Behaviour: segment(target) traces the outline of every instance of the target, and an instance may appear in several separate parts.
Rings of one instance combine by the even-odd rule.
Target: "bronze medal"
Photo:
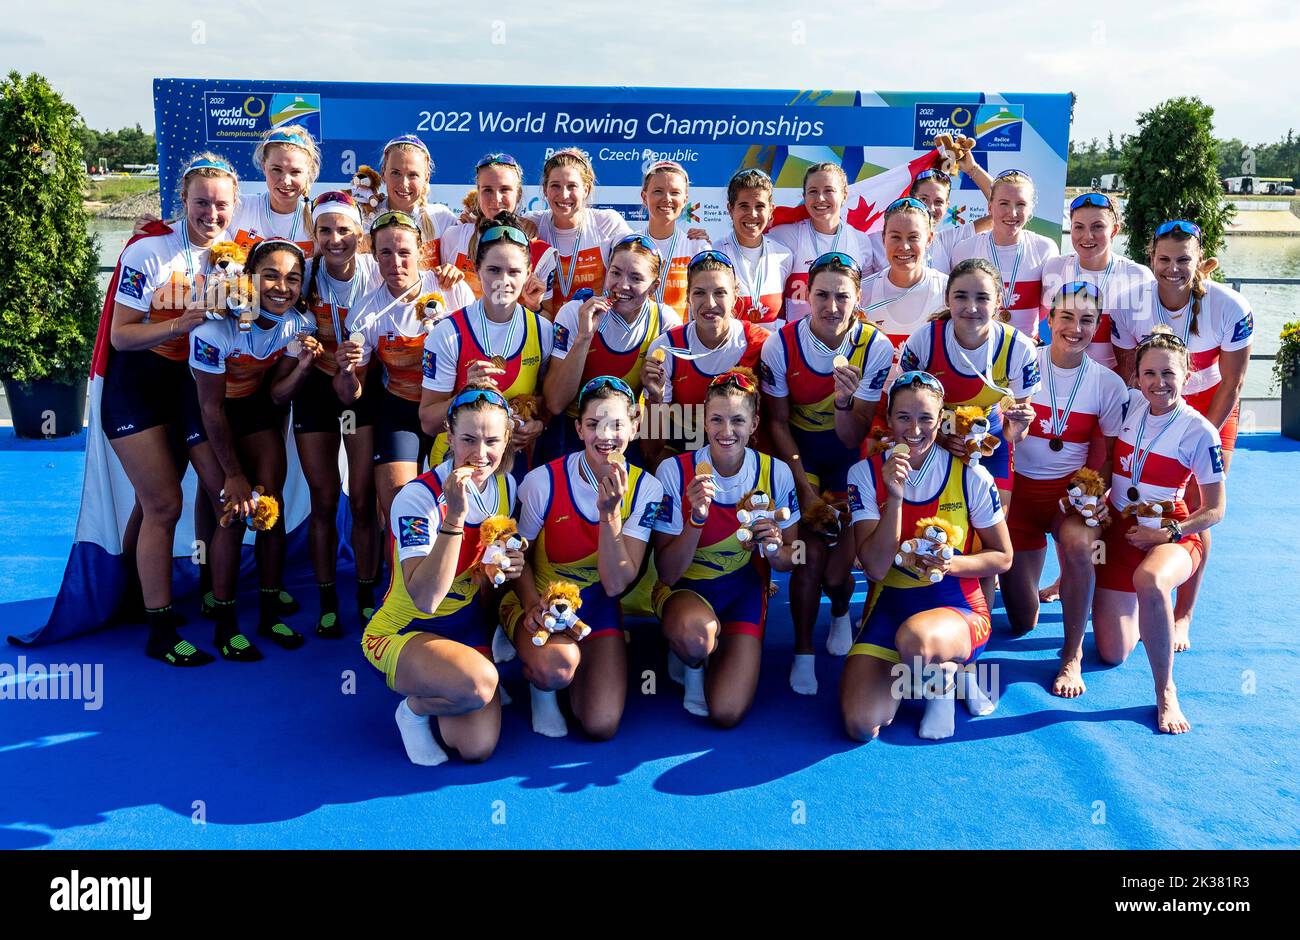
[[[491,362],[493,366],[504,371],[507,364],[505,358],[499,355],[495,355],[491,357]]]
[[[1063,449],[1064,443],[1060,437],[1052,437],[1049,442],[1050,449],[1055,452],[1059,452]]]

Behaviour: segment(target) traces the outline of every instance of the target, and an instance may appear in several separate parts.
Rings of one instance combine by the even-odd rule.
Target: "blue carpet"
[[[660,669],[663,647],[650,624],[638,628],[632,648],[634,671],[625,723],[612,743],[542,739],[527,727],[527,693],[515,662],[502,673],[517,704],[507,708],[498,753],[486,764],[416,768],[406,761],[391,717],[397,699],[360,657],[356,633],[336,643],[314,639],[294,654],[269,646],[261,665],[216,664],[188,673],[143,658],[143,626],[126,626],[38,649],[0,648],[0,663],[101,665],[99,703],[0,700],[0,848],[211,847],[698,848],[1134,848],[1295,847],[1300,844],[1297,565],[1269,495],[1294,491],[1300,445],[1273,435],[1244,436],[1233,464],[1228,519],[1215,530],[1212,566],[1192,631],[1194,650],[1177,656],[1176,677],[1193,732],[1176,738],[1155,733],[1150,673],[1141,649],[1121,668],[1100,667],[1089,634],[1086,696],[1068,703],[1047,693],[1061,636],[1059,605],[1048,606],[1038,632],[1013,641],[999,612],[984,663],[998,666],[1002,700],[992,716],[969,720],[959,707],[957,736],[937,745],[915,737],[919,709],[909,704],[877,743],[858,747],[841,732],[836,697],[840,661],[819,655],[820,696],[797,697],[786,684],[792,642],[783,588],[775,604],[757,701],[751,715],[734,731],[718,731],[682,711],[679,689],[663,676],[655,694],[641,694],[641,672]],[[81,455],[74,451],[0,448],[0,623],[5,634],[23,632],[46,616],[62,573],[80,491]],[[190,608],[189,638],[210,648],[211,634]],[[291,585],[310,607],[314,596],[303,576]],[[310,631],[311,613],[298,615],[297,628]],[[818,645],[829,621],[824,606]]]

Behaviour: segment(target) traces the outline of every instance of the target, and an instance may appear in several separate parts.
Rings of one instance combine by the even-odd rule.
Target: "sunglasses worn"
[[[730,258],[724,253],[713,249],[709,249],[696,253],[690,260],[687,268],[694,268],[697,264],[709,261],[720,263],[734,270],[734,265]]]
[[[714,376],[709,383],[709,388],[722,387],[728,385],[734,385],[747,393],[756,393],[755,383],[745,374],[732,370]]]
[[[1091,192],[1082,194],[1074,199],[1070,204],[1070,210],[1071,212],[1085,206],[1090,206],[1108,209],[1114,212],[1114,206],[1109,197],[1100,193]]]
[[[897,391],[912,386],[917,382],[938,392],[941,396],[946,394],[944,388],[937,378],[929,373],[918,370],[912,370],[900,374],[892,383],[889,392],[890,397]]]
[[[484,231],[479,240],[479,244],[483,245],[502,240],[508,240],[526,249],[530,247],[530,243],[525,233],[513,226],[499,226],[491,227]]]
[[[509,411],[509,405],[505,397],[499,392],[489,389],[471,389],[460,392],[451,402],[448,409],[448,415],[464,406],[480,401],[485,401]]]
[[[623,379],[613,376],[598,376],[588,381],[583,387],[579,396],[579,409],[581,409],[587,397],[593,393],[607,387],[611,388],[627,397],[631,403],[635,404],[635,395],[631,387]]]
[[[507,153],[489,153],[480,158],[476,165],[476,170],[493,165],[507,165],[519,169],[519,164],[513,156]]]
[[[905,207],[912,207],[928,214],[929,210],[921,200],[909,196],[897,199],[888,205],[886,212],[888,214]]]
[[[832,251],[823,254],[816,258],[810,269],[810,282],[812,270],[828,267],[843,267],[860,274],[860,268],[856,260],[844,252]]]
[[[1155,229],[1154,237],[1159,238],[1175,230],[1196,237],[1199,241],[1202,236],[1202,229],[1194,223],[1184,220],[1171,220],[1163,223]]]
[[[372,236],[377,230],[390,225],[399,225],[419,231],[419,226],[409,214],[395,210],[389,210],[376,217],[372,223],[370,229]]]
[[[1080,280],[1076,280],[1062,285],[1058,292],[1057,296],[1059,297],[1076,295],[1082,293],[1096,300],[1100,301],[1100,291],[1096,284],[1089,282]]]

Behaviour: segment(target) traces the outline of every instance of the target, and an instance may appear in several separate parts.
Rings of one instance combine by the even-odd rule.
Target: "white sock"
[[[668,674],[671,680],[679,684],[684,684],[684,676],[686,668],[684,663],[670,647],[668,653],[667,668]]]
[[[568,731],[566,722],[558,706],[557,693],[553,691],[543,691],[530,684],[531,712],[531,721],[534,732],[548,737],[557,738],[566,736]]]
[[[833,617],[826,645],[827,652],[834,656],[846,656],[852,646],[852,624],[850,615],[847,611],[845,614]]]
[[[684,682],[685,690],[683,704],[685,710],[694,715],[702,717],[708,717],[709,713],[704,690],[704,667],[684,667]]]
[[[996,709],[996,702],[986,694],[979,684],[977,675],[973,669],[961,669],[957,674],[957,685],[958,693],[962,698],[970,714],[978,717],[990,714]]]
[[[414,714],[404,697],[396,710],[395,718],[408,757],[412,763],[422,766],[435,766],[447,761],[449,757],[433,737],[430,717]]]
[[[925,708],[918,733],[921,738],[932,740],[941,740],[952,736],[955,731],[955,684],[952,673],[955,669],[955,664],[945,664],[943,668],[943,690],[936,689],[931,684],[927,689]]]
[[[517,656],[517,651],[506,635],[502,626],[498,624],[494,632],[491,644],[491,653],[495,663],[504,663],[512,660]],[[509,704],[505,700],[503,696],[503,704]]]
[[[804,695],[816,695],[818,691],[818,684],[815,671],[815,654],[795,654],[789,678],[791,687],[796,693]]]

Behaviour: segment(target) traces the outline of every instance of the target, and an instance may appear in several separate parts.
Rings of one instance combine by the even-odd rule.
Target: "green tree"
[[[77,110],[58,95],[44,78],[34,73],[25,78],[13,70],[0,85],[0,235],[0,376],[23,383],[49,378],[72,384],[86,376],[101,307],[96,279],[98,256],[96,240],[89,234],[82,199],[84,168],[81,143],[75,129]]]
[[[1123,221],[1128,234],[1128,255],[1135,260],[1149,265],[1148,245],[1155,227],[1165,220],[1182,218],[1197,223],[1203,231],[1202,248],[1206,257],[1213,257],[1222,246],[1225,231],[1234,209],[1225,202],[1218,170],[1220,152],[1212,133],[1213,109],[1196,98],[1174,98],[1138,116],[1138,133],[1128,139],[1120,164],[1128,195]]]

